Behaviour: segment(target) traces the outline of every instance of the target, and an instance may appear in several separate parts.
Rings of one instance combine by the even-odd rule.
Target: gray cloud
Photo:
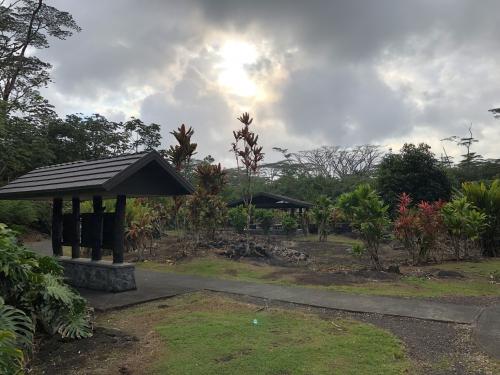
[[[478,146],[480,152],[495,153],[494,144],[500,141],[494,130],[498,124],[487,112],[488,108],[500,104],[499,68],[500,48],[499,1],[398,1],[392,0],[368,1],[266,1],[204,0],[139,2],[128,0],[70,2],[52,1],[57,7],[70,11],[83,28],[81,33],[42,52],[44,58],[54,63],[54,83],[46,93],[61,113],[73,111],[81,105],[87,110],[104,108],[104,114],[117,117],[126,116],[130,105],[145,120],[161,123],[167,141],[169,131],[184,122],[196,128],[201,153],[211,153],[222,159],[229,158],[227,151],[237,112],[250,109],[256,115],[256,124],[267,124],[258,129],[265,146],[290,146],[296,149],[321,144],[402,143],[406,140],[439,143],[439,138],[464,131],[466,124],[472,122],[481,140]],[[225,34],[266,45],[267,53],[245,67],[250,77],[272,85],[274,99],[267,102],[255,102],[232,96],[216,88],[216,54],[206,48],[218,48],[222,42],[218,37]],[[285,78],[273,79],[278,64]]]

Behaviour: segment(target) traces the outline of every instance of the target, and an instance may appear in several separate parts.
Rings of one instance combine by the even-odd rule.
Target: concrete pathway
[[[158,299],[170,297],[192,291],[205,290],[243,295],[272,300],[346,311],[365,313],[373,313],[437,321],[472,325],[476,339],[485,351],[493,357],[500,360],[500,304],[486,308],[410,298],[356,295],[304,287],[296,287],[208,278],[199,276],[157,272],[136,269],[136,276],[137,290],[113,294],[88,290],[81,290],[82,295],[88,299],[90,305],[99,310],[105,310],[123,307]],[[27,244],[39,253],[47,253],[47,243],[39,243]]]
[[[497,359],[500,360],[500,305],[496,305],[485,308],[482,312],[477,321],[475,329],[475,333],[477,341],[488,354]]]
[[[480,307],[419,300],[417,299],[390,297],[356,295],[304,287],[295,287],[249,282],[233,281],[189,275],[136,270],[136,280],[142,280],[146,278],[150,283],[167,285],[171,287],[188,288],[194,290],[206,290],[251,296],[261,298],[325,308],[356,312],[364,312],[406,317],[438,321],[470,324],[474,323],[482,311]]]

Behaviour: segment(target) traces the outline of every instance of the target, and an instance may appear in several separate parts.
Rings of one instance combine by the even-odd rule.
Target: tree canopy
[[[377,175],[377,187],[383,199],[393,207],[397,204],[397,200],[401,193],[406,193],[413,197],[415,202],[428,201],[435,201],[440,199],[447,200],[450,198],[451,190],[451,183],[446,173],[432,152],[429,145],[422,143],[417,146],[413,144],[405,144],[398,154],[394,153],[387,154],[383,159],[378,168]]]

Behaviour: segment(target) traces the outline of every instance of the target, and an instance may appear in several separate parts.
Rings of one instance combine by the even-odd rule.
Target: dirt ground
[[[109,320],[115,315],[108,313],[100,316],[94,337],[83,340],[66,342],[56,338],[42,338],[39,342],[38,351],[35,355],[30,373],[35,374],[66,375],[115,374],[145,374],[144,365],[151,363],[162,355],[163,346],[154,328],[161,320],[171,303],[168,299],[143,305],[148,312],[145,318],[141,313],[140,319],[123,309],[114,320]],[[358,314],[301,306],[285,303],[271,302],[261,299],[231,295],[230,297],[239,301],[255,305],[256,310],[268,308],[296,309],[315,314],[325,319],[340,318],[347,318],[371,323],[396,335],[404,344],[408,355],[414,366],[412,374],[445,375],[457,374],[462,375],[496,375],[500,369],[494,362],[483,354],[475,343],[469,326],[426,321],[414,319],[383,316],[372,314]],[[221,294],[209,292],[208,297],[218,298]]]

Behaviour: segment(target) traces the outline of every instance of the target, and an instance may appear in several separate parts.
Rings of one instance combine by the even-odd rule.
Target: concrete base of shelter
[[[111,292],[120,292],[136,289],[135,272],[135,265],[128,263],[115,264],[109,261],[102,260],[98,261],[93,261],[86,258],[73,258],[62,256],[56,258],[64,268],[64,274],[69,284],[75,287]]]

